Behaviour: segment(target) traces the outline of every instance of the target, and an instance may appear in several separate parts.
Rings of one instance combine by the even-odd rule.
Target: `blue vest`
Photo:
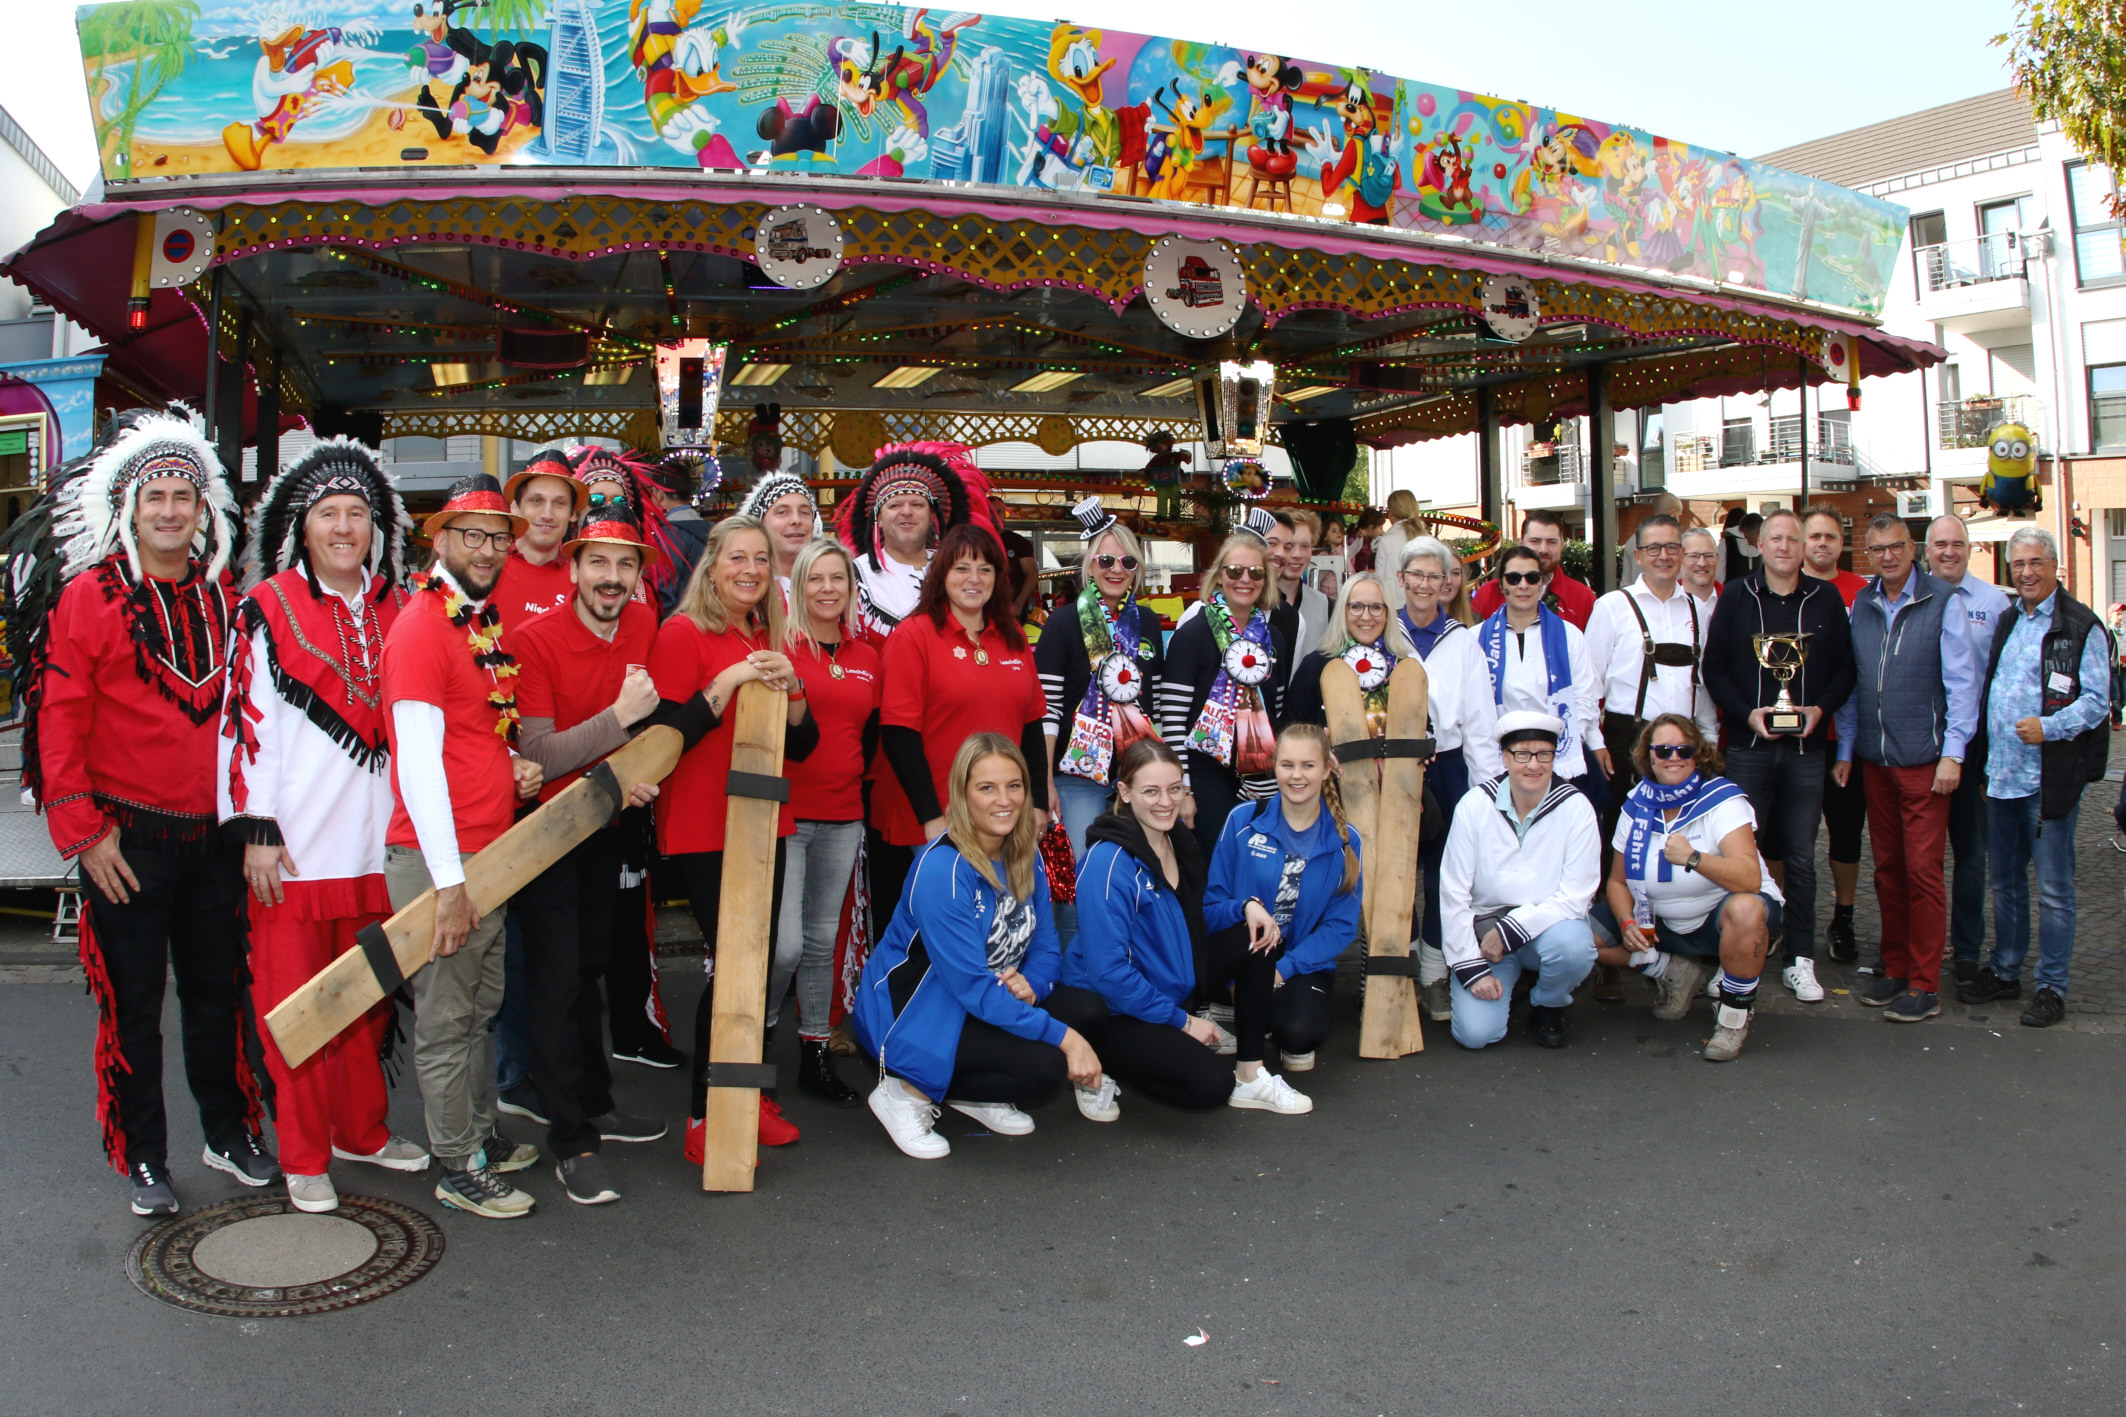
[[[1858,760],[1903,767],[1935,763],[1943,750],[1948,703],[1940,650],[1943,616],[1953,600],[1941,582],[1915,567],[1907,587],[1911,599],[1891,627],[1878,576],[1855,596],[1851,624],[1857,679],[1855,695],[1858,719],[1855,754]]]

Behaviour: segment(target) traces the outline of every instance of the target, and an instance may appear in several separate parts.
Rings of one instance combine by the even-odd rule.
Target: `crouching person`
[[[1740,786],[1721,776],[1722,758],[1693,719],[1664,713],[1643,729],[1632,754],[1640,779],[1627,798],[1612,841],[1615,852],[1604,898],[1590,914],[1602,964],[1633,967],[1656,983],[1655,1018],[1681,1020],[1710,973],[1719,970],[1717,1029],[1702,1054],[1710,1061],[1732,1061],[1746,1042],[1769,937],[1780,928],[1782,899],[1756,846],[1754,811]]]
[[[1452,981],[1452,1031],[1457,1043],[1475,1050],[1500,1041],[1507,1031],[1512,991],[1524,969],[1536,970],[1528,1024],[1539,1046],[1558,1048],[1567,1042],[1565,1008],[1597,959],[1587,909],[1601,877],[1599,831],[1593,806],[1577,788],[1553,775],[1557,744],[1566,726],[1553,715],[1524,711],[1502,715],[1497,723],[1506,772],[1472,787],[1456,807],[1442,862],[1442,940]]]

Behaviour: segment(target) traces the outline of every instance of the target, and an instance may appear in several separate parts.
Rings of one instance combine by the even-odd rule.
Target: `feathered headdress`
[[[737,513],[757,520],[762,518],[766,511],[785,496],[793,493],[802,494],[811,505],[816,519],[819,510],[817,499],[804,479],[796,474],[784,472],[773,472],[761,477],[746,494],[738,506]]]
[[[229,561],[237,505],[214,448],[206,440],[200,416],[180,403],[125,421],[91,456],[86,471],[66,483],[60,491],[52,530],[65,543],[61,579],[71,579],[123,546],[135,582],[142,577],[135,526],[139,487],[146,481],[181,476],[198,490],[205,510],[193,542],[194,555],[206,554],[205,577],[217,579]]]
[[[687,564],[681,548],[671,530],[667,513],[649,489],[655,481],[653,464],[633,449],[617,452],[593,445],[573,444],[563,449],[577,481],[587,484],[601,480],[617,481],[625,490],[625,500],[640,519],[645,542],[662,553],[645,570],[645,581],[652,595],[661,599],[678,566]],[[596,520],[599,512],[594,508],[584,514],[589,520]]]
[[[303,530],[309,510],[325,497],[336,495],[361,496],[370,509],[373,528],[367,566],[389,586],[401,585],[405,572],[405,544],[414,527],[391,475],[381,467],[376,452],[352,438],[336,437],[320,442],[270,481],[249,519],[250,539],[242,559],[242,588],[247,590],[271,576],[308,559]]]
[[[893,445],[879,449],[872,467],[862,475],[857,486],[845,500],[839,530],[842,541],[854,554],[882,555],[882,538],[878,525],[878,509],[892,496],[918,492],[930,500],[933,516],[931,542],[935,542],[946,530],[971,520],[970,493],[961,475],[940,455],[908,445]]]

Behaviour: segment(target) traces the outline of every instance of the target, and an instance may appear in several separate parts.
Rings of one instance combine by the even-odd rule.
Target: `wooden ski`
[[[466,884],[476,908],[483,916],[499,907],[593,833],[611,821],[636,784],[662,781],[676,765],[683,746],[678,730],[661,726],[648,728],[466,862]],[[434,927],[435,891],[429,890],[385,921],[362,932],[362,945],[345,952],[266,1015],[265,1022],[291,1067],[303,1062],[429,962]]]

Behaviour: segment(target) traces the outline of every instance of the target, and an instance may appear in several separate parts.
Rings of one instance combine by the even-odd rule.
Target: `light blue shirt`
[[[1965,614],[1979,673],[1983,674],[1985,667],[1990,661],[1992,639],[1998,625],[2002,623],[2015,602],[2001,587],[1967,575],[1950,591]]]
[[[2085,642],[2080,665],[2080,692],[2075,700],[2049,716],[2042,715],[2042,640],[2052,629],[2058,591],[2053,592],[2031,613],[2023,613],[2019,603],[2012,608],[2013,626],[1994,674],[1988,708],[1987,797],[2006,800],[2031,796],[2040,791],[2042,755],[2039,746],[2023,743],[2014,729],[2018,719],[2039,716],[2046,742],[2072,738],[2107,722],[2109,708],[2109,638],[2099,629],[2093,629]]]
[[[1983,661],[1976,653],[1967,620],[1958,618],[1959,605],[1953,604],[1943,610],[1939,654],[1947,703],[1941,757],[1963,760],[1976,727],[1979,702],[1979,682]],[[1857,689],[1833,715],[1838,735],[1838,762],[1852,762],[1857,734],[1861,687]],[[1885,641],[1893,634],[1898,614],[1913,603],[1916,572],[1908,574],[1902,595],[1891,596],[1877,576],[1873,582],[1889,615]],[[1859,666],[1863,682],[1873,667]],[[1856,596],[1855,613],[1861,605]]]

